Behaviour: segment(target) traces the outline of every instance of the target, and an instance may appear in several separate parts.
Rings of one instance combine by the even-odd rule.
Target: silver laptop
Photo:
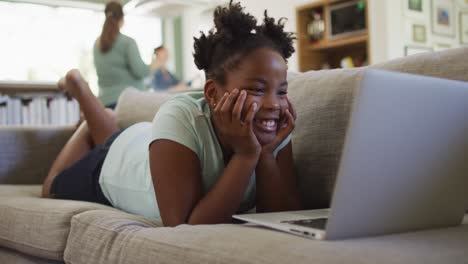
[[[354,104],[336,181],[330,209],[258,214],[235,215],[234,218],[309,238],[331,240],[371,236],[459,225],[468,207],[468,83],[378,70],[366,70]]]

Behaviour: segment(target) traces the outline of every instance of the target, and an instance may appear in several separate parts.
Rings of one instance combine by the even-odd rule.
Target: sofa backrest
[[[363,71],[366,67],[361,68],[314,71],[296,74],[289,81],[289,97],[296,109],[298,117],[293,135],[293,147],[295,167],[299,180],[300,191],[306,209],[325,208],[329,206],[347,127],[353,100],[360,83]],[[464,81],[468,81],[468,65],[466,58],[468,47],[431,53],[419,54],[368,67]],[[125,127],[140,121],[151,121],[161,103],[170,98],[173,94],[140,92],[135,90],[127,90],[120,96],[116,111],[120,126]]]
[[[298,114],[295,131],[293,133],[293,144],[294,158],[299,180],[301,194],[306,208],[325,208],[329,206],[337,172],[353,100],[360,83],[364,68],[314,71],[303,73],[292,80],[289,86],[291,100],[296,107]],[[468,64],[466,60],[468,47],[437,52],[421,54],[394,60],[368,67],[375,68],[464,81],[468,81]]]

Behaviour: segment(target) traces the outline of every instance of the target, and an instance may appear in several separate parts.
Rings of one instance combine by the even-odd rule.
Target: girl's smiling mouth
[[[279,116],[276,114],[270,114],[266,115],[258,115],[254,118],[253,122],[255,127],[258,130],[262,132],[269,133],[276,133],[278,126]]]
[[[267,132],[276,132],[277,130],[277,120],[275,119],[259,119],[255,118],[254,121],[255,127],[262,131]]]

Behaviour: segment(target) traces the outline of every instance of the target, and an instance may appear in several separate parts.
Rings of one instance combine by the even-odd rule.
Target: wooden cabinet
[[[299,71],[319,70],[325,67],[334,68],[340,68],[342,59],[346,57],[350,57],[356,66],[361,66],[369,63],[371,59],[369,55],[369,42],[367,6],[367,1],[337,0],[322,0],[301,6],[296,9],[297,25],[298,51],[299,67]],[[335,38],[330,37],[330,19],[329,11],[338,5],[353,2],[357,2],[365,8],[365,21],[366,28],[358,33],[343,37]],[[325,25],[325,31],[322,38],[318,40],[312,40],[307,31],[308,26],[313,18],[313,13],[320,13]]]

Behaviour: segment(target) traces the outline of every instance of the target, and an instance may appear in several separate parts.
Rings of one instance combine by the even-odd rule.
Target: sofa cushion
[[[298,175],[301,194],[306,208],[311,209],[329,207],[330,200],[334,185],[354,96],[359,87],[363,72],[367,68],[356,68],[305,72],[289,82],[289,95],[298,115],[292,139],[295,165]],[[372,66],[369,68],[375,68],[444,78],[464,81],[468,81],[468,65],[465,58],[468,53],[468,47],[453,49],[440,52],[419,54]]]
[[[467,73],[468,66],[466,62],[466,57],[468,53],[468,45],[467,47],[457,48],[436,52],[423,53],[417,54],[407,57],[392,60],[383,63],[372,65],[371,68],[410,73],[411,74],[417,74],[441,78],[463,81],[468,81],[468,71]]]
[[[339,161],[344,140],[344,135],[346,130],[355,90],[359,84],[361,69],[350,69],[348,70],[333,70],[305,73],[290,81],[288,95],[297,112],[296,126],[292,137],[294,160],[300,189],[305,207],[311,209],[328,207],[334,184],[334,179]]]
[[[52,163],[73,132],[75,128],[71,126],[38,127],[10,126],[0,126],[0,184],[38,184],[42,183],[48,172]]]
[[[25,254],[20,252],[5,248],[0,247],[0,263],[5,264],[62,264],[65,262],[61,261],[52,261],[54,260],[40,258]]]
[[[0,185],[0,197],[39,197],[41,194],[42,189],[42,185],[13,185],[4,184]]]
[[[210,263],[319,263],[323,264],[340,263],[442,263],[466,263],[467,257],[466,246],[468,242],[468,215],[464,225],[459,227],[408,233],[370,238],[335,241],[316,241],[255,226],[241,225],[201,225],[197,226],[183,225],[174,228],[160,227],[160,223],[150,221],[144,218],[119,212],[107,212],[98,210],[83,213],[73,217],[71,230],[64,258],[67,263],[81,264],[98,263]]]
[[[159,107],[176,93],[162,92],[145,92],[132,88],[126,88],[119,97],[117,105],[115,110],[118,124],[120,128],[126,128],[137,122],[149,121],[150,123],[153,119],[155,114],[159,109]]]
[[[63,260],[63,254],[70,227],[71,218],[75,215],[89,210],[98,209],[116,210],[111,207],[85,202],[39,198],[41,190],[41,186],[0,185],[0,246],[12,249],[35,256],[50,259],[59,260]]]

